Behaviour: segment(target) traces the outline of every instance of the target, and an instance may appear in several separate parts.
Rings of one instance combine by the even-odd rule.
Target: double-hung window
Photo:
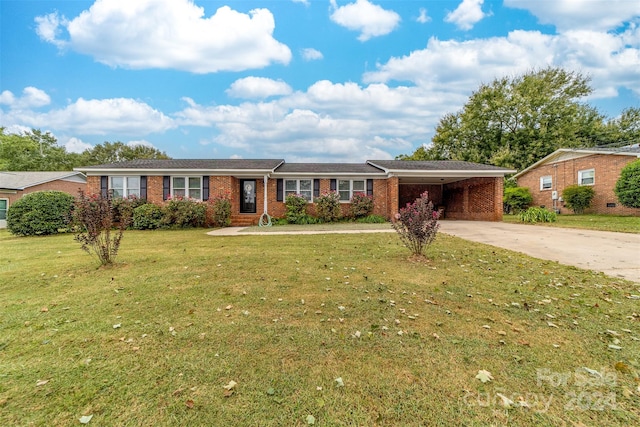
[[[586,170],[582,170],[578,171],[578,184],[582,186],[585,185],[594,185],[595,181],[595,170],[593,169],[590,169]]]
[[[6,220],[6,217],[8,209],[8,199],[0,199],[0,221],[2,221]]]
[[[171,193],[173,198],[189,198],[198,200],[202,200],[202,177],[178,177],[174,176],[172,179],[172,186]]]
[[[309,202],[312,202],[313,188],[313,180],[309,179],[286,179],[284,181],[285,195],[285,199],[288,195],[295,194],[299,194]]]
[[[112,196],[116,198],[140,197],[140,176],[112,176],[110,179],[110,188],[112,192]]]
[[[552,188],[552,177],[550,176],[542,176],[540,179],[540,190],[548,190]]]
[[[366,194],[365,180],[338,180],[338,191],[341,202],[349,202],[354,194],[358,193],[362,193]]]

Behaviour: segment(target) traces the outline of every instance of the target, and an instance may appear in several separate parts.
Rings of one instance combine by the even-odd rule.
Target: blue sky
[[[51,132],[68,151],[79,151],[105,141],[152,145],[175,158],[283,158],[290,162],[360,162],[367,159],[390,159],[429,143],[441,116],[460,109],[474,90],[497,77],[512,76],[548,66],[561,67],[590,76],[594,94],[584,100],[612,118],[628,107],[640,107],[640,0],[393,0],[273,0],[269,1],[135,0],[56,1],[0,0],[0,125],[13,133],[35,128]]]

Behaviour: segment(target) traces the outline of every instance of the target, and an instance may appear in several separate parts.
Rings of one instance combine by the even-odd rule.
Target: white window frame
[[[544,176],[540,177],[540,190],[551,190],[553,185],[552,176],[550,175],[546,175],[548,176]],[[549,185],[545,186],[545,184],[547,181]]]
[[[185,198],[197,200],[202,200],[203,192],[202,176],[190,176],[171,176],[171,188],[170,190],[171,198]],[[184,179],[184,187],[176,187],[175,182],[176,179]],[[199,182],[199,187],[191,187],[191,180],[196,180],[196,178]],[[181,190],[184,191],[184,194],[175,195],[177,190]],[[193,192],[198,191],[198,197],[193,196],[192,190]]]
[[[338,193],[340,198],[340,203],[350,203],[352,198],[355,193],[362,193],[366,195],[366,179],[353,179],[349,180],[345,179],[338,179],[336,184]],[[344,199],[343,195],[347,193],[347,188],[342,188],[347,181],[349,185],[348,194],[348,199]],[[354,189],[354,182],[362,182],[362,189]]]
[[[295,194],[300,195],[306,199],[308,203],[313,203],[314,181],[313,179],[284,179],[284,194],[285,200],[288,195]],[[309,183],[309,189],[305,190],[301,189],[301,182],[303,181]],[[295,183],[295,189],[288,189],[287,183]]]
[[[595,184],[595,169],[591,168],[592,169],[579,170],[578,173],[578,185],[583,186],[591,186]],[[586,183],[582,182],[586,179],[589,179],[593,182],[588,182]],[[592,175],[590,176],[586,176],[585,178],[585,175]]]
[[[133,196],[139,198],[141,193],[141,176],[109,176],[109,188],[112,192],[113,198],[127,198]],[[114,179],[122,179],[122,188],[115,189],[117,188],[114,184]],[[137,180],[137,187],[129,180],[133,181],[134,179]],[[116,191],[121,192],[121,194],[117,194]]]

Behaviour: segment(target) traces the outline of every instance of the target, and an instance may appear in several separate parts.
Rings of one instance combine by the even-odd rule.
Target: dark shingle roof
[[[387,170],[424,171],[507,171],[508,169],[495,166],[469,162],[448,160],[436,161],[420,161],[398,160],[369,160],[368,163],[377,166],[381,167]]]
[[[278,168],[276,172],[281,173],[290,173],[337,174],[343,173],[348,174],[384,174],[384,172],[380,169],[365,163],[285,163]]]
[[[177,169],[223,170],[272,170],[285,161],[281,159],[175,159],[167,160],[141,159],[139,160],[127,161],[108,164],[89,166],[78,168],[80,170],[105,169],[164,169],[168,170]]]

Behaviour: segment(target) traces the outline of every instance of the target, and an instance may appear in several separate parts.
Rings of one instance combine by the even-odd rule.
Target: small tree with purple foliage
[[[428,192],[423,192],[421,196],[412,203],[409,203],[396,214],[392,225],[394,229],[399,235],[401,240],[414,255],[423,255],[423,251],[434,241],[439,227],[438,221],[439,217],[439,213],[433,209],[433,204],[428,198]]]

